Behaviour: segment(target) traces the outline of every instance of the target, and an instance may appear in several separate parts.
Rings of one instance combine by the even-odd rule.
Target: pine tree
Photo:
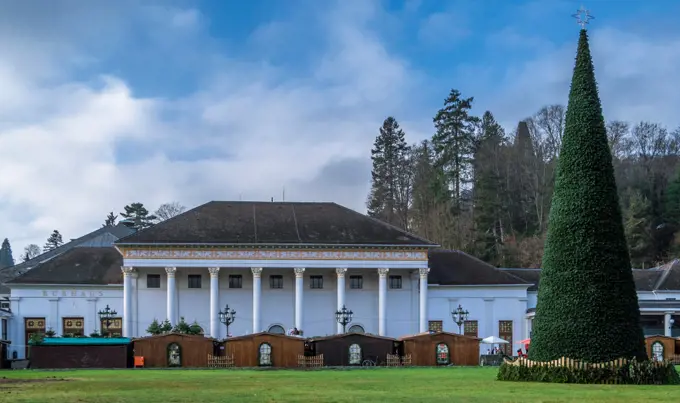
[[[47,252],[57,248],[64,244],[63,243],[62,236],[58,230],[54,230],[52,234],[51,234],[43,248],[43,252]]]
[[[504,239],[504,202],[502,198],[506,191],[505,181],[503,179],[501,161],[505,137],[503,129],[495,120],[491,112],[487,111],[482,117],[480,134],[474,160],[474,195],[475,247],[478,257],[487,262],[497,265],[502,263],[501,258]]]
[[[407,218],[406,213],[409,207],[410,181],[403,177],[411,172],[407,164],[408,147],[405,138],[405,134],[394,117],[388,117],[384,121],[375,140],[371,158],[373,163],[371,189],[367,206],[369,215],[402,228],[407,228]]]
[[[638,190],[629,190],[628,195],[628,207],[625,211],[624,218],[624,227],[632,266],[638,268],[644,268],[644,263],[653,257],[652,242],[651,222],[650,218],[651,208],[651,202]]]
[[[531,345],[529,355],[532,360],[547,361],[565,357],[592,362],[601,362],[621,358],[646,359],[645,345],[636,293],[625,236],[612,162],[586,31],[581,30],[568,104],[564,137],[556,172],[555,187],[553,194]]]
[[[0,249],[0,269],[16,265],[13,257],[11,248],[9,240],[5,238]]]
[[[474,98],[463,98],[458,90],[452,89],[444,103],[444,107],[438,111],[433,120],[436,130],[432,140],[436,156],[437,165],[444,170],[453,193],[453,206],[456,211],[460,211],[463,186],[471,181],[471,163],[475,140],[474,136],[479,122],[479,118],[472,116],[470,112]]]
[[[103,227],[111,226],[115,226],[116,225],[116,221],[118,217],[118,215],[113,213],[114,212],[110,212],[107,216],[103,225]]]
[[[155,215],[150,215],[148,210],[144,206],[142,203],[136,202],[125,206],[124,208],[125,212],[119,215],[123,217],[133,223],[133,227],[137,229],[142,229],[150,227],[157,218]]]

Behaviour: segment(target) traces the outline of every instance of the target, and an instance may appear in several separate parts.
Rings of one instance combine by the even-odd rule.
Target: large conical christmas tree
[[[644,338],[640,322],[640,314],[624,231],[611,154],[608,143],[586,30],[581,30],[566,116],[565,130],[557,168],[535,318],[529,354],[531,360],[546,361],[564,357],[592,362],[600,362],[620,358],[646,359]]]

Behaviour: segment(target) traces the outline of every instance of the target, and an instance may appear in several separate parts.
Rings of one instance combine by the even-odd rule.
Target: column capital
[[[219,274],[220,268],[218,267],[209,267],[208,270],[210,274],[211,277],[217,277]]]
[[[176,267],[166,267],[165,269],[166,273],[169,278],[174,278],[177,270]]]
[[[259,267],[251,267],[251,271],[253,275],[254,278],[261,278],[261,275],[263,268]]]
[[[430,268],[420,268],[419,270],[419,274],[420,278],[424,279],[427,278],[428,274],[429,274]]]
[[[124,276],[132,276],[135,271],[134,267],[127,266],[123,266],[122,268],[121,266],[121,271],[122,271]]]
[[[305,270],[306,269],[301,267],[297,267],[295,268],[294,269],[295,277],[298,278],[302,278],[304,274]]]
[[[336,273],[338,278],[344,278],[347,271],[347,268],[336,268]]]
[[[382,278],[386,277],[389,271],[389,268],[378,268],[378,273],[380,278]]]

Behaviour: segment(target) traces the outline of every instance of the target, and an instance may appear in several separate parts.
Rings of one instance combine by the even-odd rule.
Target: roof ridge
[[[114,245],[119,242],[125,239],[143,232],[160,225],[162,225],[177,218],[185,215],[198,209],[208,205],[215,202],[213,200],[208,202],[204,203],[187,210],[170,218],[157,223],[145,228],[138,229],[134,232],[130,234],[120,238],[114,242]]]

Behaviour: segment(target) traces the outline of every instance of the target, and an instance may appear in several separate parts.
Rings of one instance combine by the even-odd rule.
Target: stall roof
[[[29,344],[34,345],[56,346],[59,345],[71,345],[69,346],[78,345],[125,345],[131,343],[131,339],[127,338],[100,338],[80,337],[66,338],[56,337],[54,338],[44,338],[42,342],[39,343],[29,342]]]

